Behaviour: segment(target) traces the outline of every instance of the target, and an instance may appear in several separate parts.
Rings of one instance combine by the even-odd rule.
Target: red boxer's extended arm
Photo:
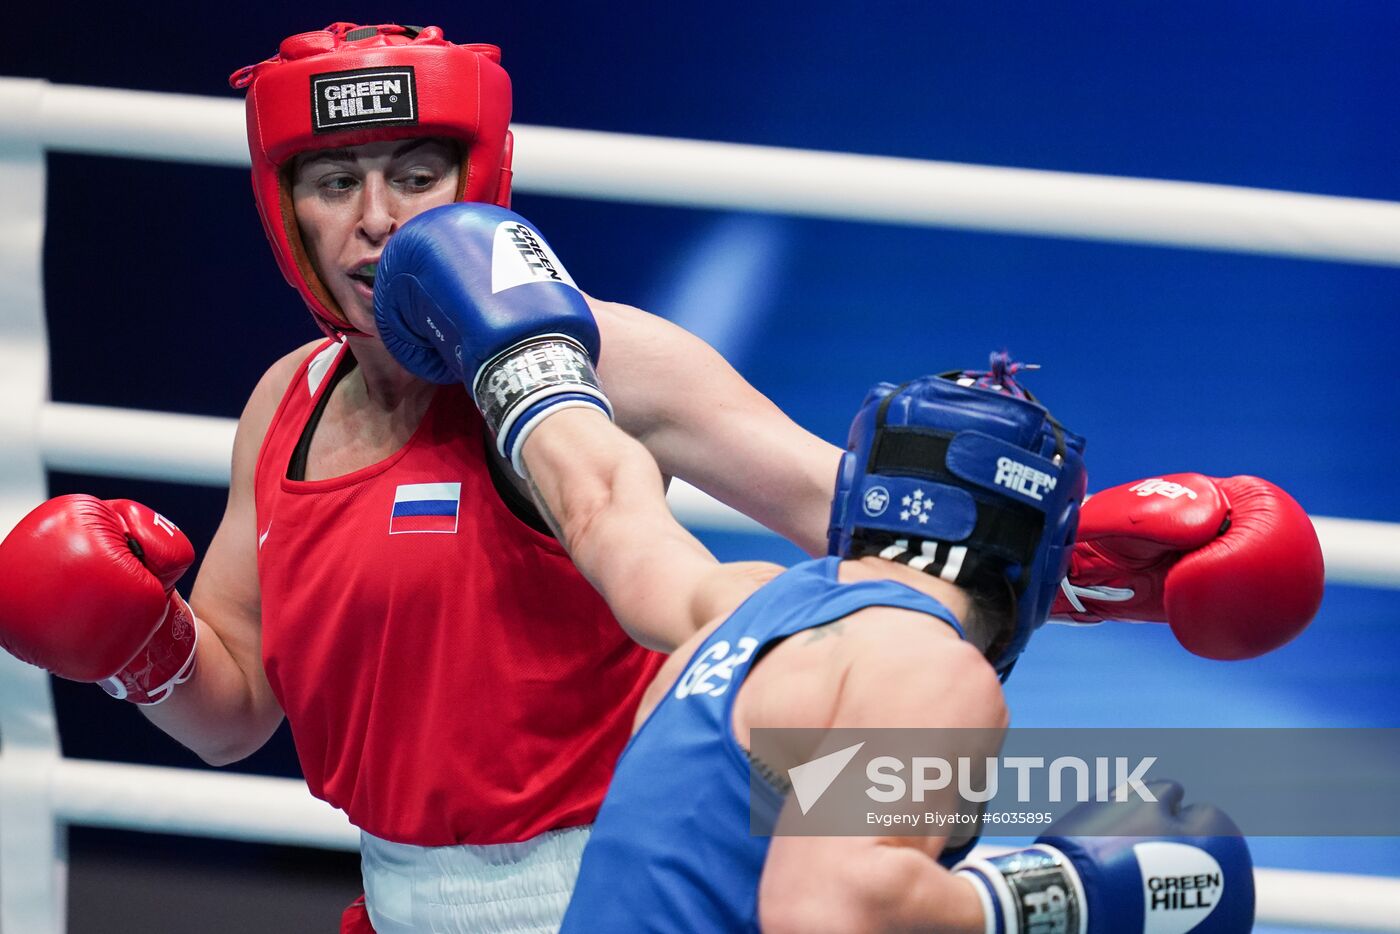
[[[679,477],[770,528],[814,556],[825,554],[830,508],[841,451],[797,425],[774,404],[746,382],[711,346],[678,326],[632,307],[589,299],[603,339],[598,371],[622,428],[645,444],[665,475]]]

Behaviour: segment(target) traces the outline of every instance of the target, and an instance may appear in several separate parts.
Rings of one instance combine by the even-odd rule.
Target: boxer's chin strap
[[[349,336],[370,336],[346,323],[343,327],[338,323],[333,323],[315,309],[311,308],[313,318],[319,329],[330,339],[339,344],[344,344]]]

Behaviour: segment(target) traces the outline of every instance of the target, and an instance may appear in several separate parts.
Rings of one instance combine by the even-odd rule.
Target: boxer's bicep
[[[830,503],[841,451],[800,427],[746,381],[708,344],[670,322],[628,306],[592,301],[602,340],[599,375],[616,411],[619,426],[644,443],[666,475],[678,477],[754,519],[816,556],[825,552]]]

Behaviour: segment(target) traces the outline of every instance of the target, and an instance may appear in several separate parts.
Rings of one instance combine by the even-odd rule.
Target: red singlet
[[[589,823],[596,815],[643,690],[663,659],[631,642],[557,542],[522,523],[498,497],[484,457],[484,425],[462,386],[440,387],[410,442],[385,460],[342,477],[308,482],[287,480],[288,463],[319,397],[346,356],[344,346],[326,342],[298,368],[263,441],[255,476],[264,663],[270,683],[290,723],[303,770],[312,793],[345,810],[355,825],[386,840],[423,846],[517,842],[551,829]]]

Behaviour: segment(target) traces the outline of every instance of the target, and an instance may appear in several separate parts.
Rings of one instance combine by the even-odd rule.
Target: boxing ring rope
[[[42,406],[39,436],[45,462],[50,469],[86,474],[226,486],[236,420],[51,402]],[[1328,582],[1400,588],[1400,524],[1326,517],[1311,517],[1323,546]],[[673,511],[686,524],[696,528],[764,532],[763,526],[680,481],[673,481],[670,499]],[[161,440],[179,436],[179,450],[171,451]]]
[[[1209,249],[1400,266],[1400,204],[1192,183],[1122,178],[516,126],[515,188],[523,192]],[[45,469],[209,485],[226,485],[234,420],[50,402],[41,271],[46,151],[247,167],[242,103],[237,100],[53,85],[43,80],[0,78],[0,392],[7,401],[0,416],[0,530],[6,530],[46,494]],[[64,930],[67,823],[355,851],[358,836],[343,815],[309,795],[302,781],[67,759],[61,755],[47,674],[0,655],[0,933],[59,934]],[[1400,932],[1400,879],[1258,868],[1258,922],[1284,926]],[[1314,516],[1331,581],[1400,588],[1400,524]],[[756,530],[756,524],[681,484],[671,498],[678,516],[696,527]],[[182,451],[145,440],[181,436]]]
[[[1192,247],[1400,266],[1400,204],[1207,184],[996,167],[515,125],[515,189],[522,192],[661,204]],[[0,139],[40,145],[52,151],[248,167],[243,106],[241,100],[48,84],[41,80],[0,78],[14,96],[35,102],[0,113]]]

